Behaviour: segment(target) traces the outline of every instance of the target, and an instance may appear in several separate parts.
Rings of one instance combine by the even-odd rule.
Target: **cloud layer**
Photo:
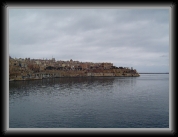
[[[45,58],[50,59],[54,57],[58,60],[70,60],[70,59],[82,61],[99,62],[112,62],[116,66],[132,67],[136,68],[138,72],[169,72],[169,9],[9,9],[9,55],[18,58],[24,58],[28,57],[33,58]]]

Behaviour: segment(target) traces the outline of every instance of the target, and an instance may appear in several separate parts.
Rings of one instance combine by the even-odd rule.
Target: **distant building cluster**
[[[98,71],[98,73],[105,70],[118,69],[124,69],[126,73],[132,71],[134,72],[132,73],[136,73],[136,70],[131,70],[127,67],[119,67],[113,66],[113,63],[104,62],[102,63],[84,62],[74,61],[71,59],[68,61],[60,61],[62,60],[56,61],[55,58],[49,59],[33,59],[27,58],[23,59],[21,58],[15,59],[17,58],[11,58],[9,55],[9,78],[12,79],[18,79],[33,78],[37,78],[37,75],[39,78],[39,75],[43,78],[47,71],[48,73],[49,71],[51,75],[51,71],[53,70],[53,75],[55,75],[59,72],[66,71],[68,71],[72,73],[72,71],[82,71],[86,73]]]
[[[101,63],[85,62],[73,61],[71,58],[70,61],[56,61],[55,58],[49,59],[50,60],[38,59],[32,59],[28,58],[22,59],[23,58],[16,59],[9,57],[9,65],[12,71],[13,70],[16,68],[20,67],[22,71],[27,70],[31,70],[36,72],[41,71],[48,69],[65,70],[82,70],[99,69],[109,69],[113,67],[113,63]]]

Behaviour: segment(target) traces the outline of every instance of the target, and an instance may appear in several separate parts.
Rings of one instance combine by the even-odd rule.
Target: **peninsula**
[[[110,77],[121,77],[119,76],[126,77],[124,76],[131,77],[135,77],[140,76],[136,69],[125,67],[119,67],[113,66],[113,63],[109,63],[103,62],[102,63],[84,62],[74,61],[71,59],[67,61],[56,61],[55,58],[49,59],[36,59],[24,58],[26,59],[18,58],[13,58],[9,56],[9,81],[18,80],[31,80],[47,78],[68,77]]]

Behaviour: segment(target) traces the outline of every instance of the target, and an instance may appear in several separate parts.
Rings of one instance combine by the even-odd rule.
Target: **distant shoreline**
[[[141,74],[170,74],[168,73],[138,73]]]

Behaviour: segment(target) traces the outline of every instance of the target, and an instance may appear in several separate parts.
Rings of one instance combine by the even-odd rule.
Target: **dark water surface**
[[[15,81],[9,82],[9,127],[12,128],[169,128],[169,74],[141,74],[141,77],[111,77],[65,78],[58,78],[29,81]]]

